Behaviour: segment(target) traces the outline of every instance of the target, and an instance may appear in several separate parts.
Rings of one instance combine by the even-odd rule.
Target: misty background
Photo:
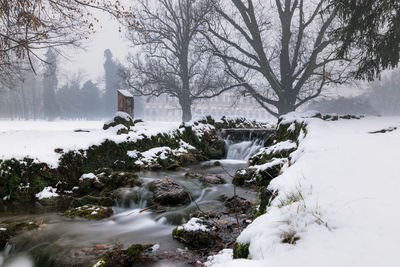
[[[127,58],[129,54],[137,52],[137,47],[127,41],[125,29],[107,14],[95,10],[95,15],[100,18],[99,25],[96,25],[96,33],[90,36],[83,44],[83,49],[67,48],[57,52],[50,49],[43,52],[45,61],[52,64],[40,64],[36,74],[31,71],[25,72],[22,81],[16,84],[12,90],[0,90],[0,119],[25,120],[50,120],[63,119],[96,120],[111,117],[117,110],[117,90],[127,88],[120,76],[121,71],[128,68]],[[400,92],[399,88],[400,76],[399,68],[383,72],[381,79],[373,82],[358,82],[324,89],[320,96],[298,110],[316,110],[326,113],[380,115],[400,115]],[[194,117],[212,115],[216,117],[227,116],[238,116],[261,120],[273,117],[249,97],[242,96],[234,91],[213,98],[197,101],[193,109]],[[150,120],[180,120],[181,112],[176,99],[167,95],[157,97],[153,96],[141,97],[135,96],[135,117]],[[212,108],[216,105],[224,107],[218,110]],[[160,109],[160,105],[165,105],[164,109]]]

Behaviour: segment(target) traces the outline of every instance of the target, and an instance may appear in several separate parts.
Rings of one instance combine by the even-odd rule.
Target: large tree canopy
[[[354,48],[357,51],[359,60],[359,69],[355,74],[356,78],[361,78],[371,80],[378,76],[382,70],[397,67],[400,57],[400,1],[394,0],[365,1],[359,0],[332,0],[332,4],[336,6],[339,15],[342,20],[342,27],[337,30],[337,34],[343,44],[339,50],[339,55],[343,55],[349,53],[354,53]]]
[[[338,39],[330,33],[336,28],[336,8],[329,6],[327,1],[283,0],[267,1],[263,3],[251,0],[233,0],[229,1],[220,1],[220,5],[215,8],[220,17],[210,24],[210,37],[208,37],[215,55],[223,61],[230,76],[243,86],[245,94],[250,95],[265,109],[276,117],[295,110],[302,105],[315,98],[330,84],[343,83],[347,80],[349,67],[351,62],[350,58],[339,57],[335,54]]]
[[[138,45],[141,49],[136,55],[129,58],[130,67],[125,76],[128,86],[136,93],[143,96],[159,96],[164,94],[177,98],[182,111],[182,121],[188,121],[192,119],[191,107],[194,102],[200,99],[214,97],[238,85],[228,86],[228,79],[215,56],[206,49],[207,42],[202,35],[206,30],[207,23],[211,18],[215,0],[157,0],[151,5],[145,0],[139,0],[140,8],[137,12],[143,28],[142,32],[133,31],[129,32],[128,38],[134,44]]]

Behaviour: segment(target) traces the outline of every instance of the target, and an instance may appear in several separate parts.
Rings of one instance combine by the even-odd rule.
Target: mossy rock
[[[35,222],[31,221],[29,222],[23,222],[19,223],[11,222],[4,222],[0,224],[0,249],[4,249],[4,248],[9,240],[11,238],[16,235],[20,232],[23,231],[27,231],[35,229],[39,227],[39,224]]]
[[[232,183],[238,186],[250,185],[249,184],[248,182],[252,180],[256,173],[255,169],[247,168],[245,169],[240,169],[236,171],[234,177],[232,181]]]
[[[266,149],[256,154],[249,159],[249,164],[252,165],[261,165],[266,163],[270,161],[274,158],[289,158],[290,154],[295,151],[296,151],[297,148],[296,143],[290,143],[295,146],[288,149],[279,149],[278,147],[282,142],[278,143],[277,143],[270,148],[272,149]],[[272,148],[277,147],[277,150]]]
[[[148,266],[154,261],[151,255],[147,255],[146,252],[154,245],[145,244],[147,245],[138,244],[134,244],[126,249],[122,249],[122,245],[118,245],[113,249],[111,251],[107,251],[103,256],[90,266],[103,267],[117,267],[144,266]]]
[[[299,136],[300,136],[300,132],[305,129],[305,125],[304,122],[298,123],[300,122],[294,121],[296,122],[286,123],[279,123],[276,133],[276,140],[279,142],[290,140],[296,142]]]
[[[28,157],[21,160],[13,159],[1,161],[0,164],[0,196],[6,196],[6,202],[18,202],[23,203],[30,202],[34,202],[36,199],[35,195],[44,189],[44,187],[57,183],[60,178],[59,173],[44,163],[38,163]]]
[[[250,243],[243,244],[238,242],[236,242],[234,243],[233,252],[233,259],[241,259],[239,258],[247,259],[249,255],[249,249]]]
[[[152,247],[154,245],[152,244],[148,244],[144,245],[140,244],[134,244],[130,246],[129,246],[127,250],[128,255],[131,257],[136,258],[144,251]]]
[[[190,202],[189,192],[181,185],[172,180],[166,179],[155,181],[147,185],[148,189],[153,192],[153,202],[158,204],[170,206],[186,204]]]
[[[111,174],[102,172],[99,174],[97,174],[97,179],[85,179],[79,182],[79,195],[82,196],[88,195],[95,196],[102,196],[100,197],[109,196],[113,190],[123,187],[128,187],[141,186],[142,182],[135,173],[131,172],[125,172],[118,171],[114,172],[111,172]]]
[[[109,207],[114,205],[115,204],[114,200],[110,197],[96,197],[88,195],[80,198],[76,198],[72,201],[70,206],[75,208],[78,207],[90,204],[92,205],[96,205]]]
[[[221,159],[224,157],[225,153],[225,144],[224,140],[216,138],[214,138],[210,140],[208,148],[207,155],[210,159]]]
[[[254,219],[266,213],[268,205],[270,204],[272,200],[276,197],[278,193],[270,190],[266,187],[262,187],[260,190],[259,201],[258,206],[254,211],[253,215],[253,219]]]
[[[49,198],[44,198],[39,200],[39,203],[44,206],[58,206],[60,202],[60,201],[59,197],[51,197]]]
[[[191,248],[196,249],[210,248],[211,247],[215,244],[215,237],[208,231],[203,231],[199,230],[195,231],[186,231],[182,226],[178,226],[173,229],[172,233],[172,237],[175,239]]]
[[[109,207],[107,207],[95,205],[88,204],[80,207],[68,209],[68,210],[64,212],[64,215],[70,217],[82,217],[91,220],[97,220],[109,217],[113,214],[113,210]]]
[[[276,164],[264,170],[261,170],[256,173],[254,177],[251,181],[254,184],[258,186],[264,187],[268,186],[272,179],[273,179],[279,176],[280,175],[283,164]]]
[[[132,118],[129,114],[125,113],[117,113],[115,117],[109,122],[105,123],[103,127],[103,130],[106,130],[112,127],[114,127],[118,125],[122,125],[126,127],[128,130],[128,132],[131,126],[132,128],[135,124]]]
[[[121,127],[121,128],[117,130],[117,135],[128,134],[130,132],[129,128]]]

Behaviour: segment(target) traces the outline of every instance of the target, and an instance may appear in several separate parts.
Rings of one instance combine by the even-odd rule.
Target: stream
[[[78,218],[68,218],[57,212],[45,212],[29,207],[17,209],[19,210],[0,213],[0,222],[7,221],[17,222],[30,220],[42,223],[39,229],[23,232],[12,238],[0,255],[0,266],[13,267],[53,266],[53,262],[61,257],[66,266],[87,266],[99,256],[97,252],[119,243],[125,248],[132,244],[159,244],[159,252],[185,249],[184,245],[174,240],[171,234],[173,228],[185,222],[200,211],[194,202],[187,205],[170,208],[166,211],[160,213],[145,209],[149,193],[145,186],[138,188],[123,188],[119,190],[119,196],[117,202],[113,208],[114,215],[109,218],[98,221],[90,221]],[[213,161],[207,161],[173,171],[149,171],[137,173],[146,184],[156,180],[167,178],[177,182],[186,188],[202,211],[209,212],[219,212],[224,210],[224,203],[218,199],[223,195],[229,197],[233,196],[233,189],[232,178],[219,166],[214,166]],[[247,141],[235,144],[227,142],[227,154],[226,159],[220,161],[225,170],[232,176],[237,169],[246,167],[246,160],[261,147],[261,143],[257,141]],[[217,174],[226,180],[226,184],[205,185],[197,179],[184,176],[189,172],[204,174]],[[237,194],[243,198],[255,202],[257,195],[252,189],[238,187]]]

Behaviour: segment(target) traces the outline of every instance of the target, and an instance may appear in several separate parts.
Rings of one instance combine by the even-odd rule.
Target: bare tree
[[[330,33],[335,23],[336,9],[329,7],[329,3],[324,0],[313,1],[295,0],[276,0],[263,6],[261,2],[257,2],[255,6],[252,0],[233,0],[229,1],[221,1],[216,8],[219,18],[210,24],[208,39],[212,45],[213,53],[223,61],[229,73],[239,84],[243,84],[244,94],[253,96],[259,104],[275,117],[293,111],[308,101],[318,96],[327,85],[333,83],[344,83],[347,79],[347,72],[350,62],[338,57],[334,52],[337,41]]]
[[[44,61],[43,54],[39,51],[45,51],[50,47],[56,48],[66,45],[76,45],[81,39],[86,39],[89,34],[94,32],[94,26],[98,19],[91,14],[91,9],[101,10],[110,14],[117,18],[124,18],[129,17],[131,21],[134,21],[134,16],[132,12],[121,5],[120,1],[104,0],[0,0],[0,80],[0,87],[8,87],[12,85],[11,81],[21,75],[22,67],[26,63],[30,64],[30,69],[36,71],[32,63],[34,58],[39,61]],[[136,26],[135,23],[129,26]]]
[[[140,14],[139,20],[143,28],[138,37],[135,31],[127,36],[132,43],[141,47],[141,51],[135,56],[129,56],[130,69],[124,73],[128,86],[139,95],[148,96],[158,96],[165,94],[177,98],[182,110],[182,121],[188,121],[192,118],[191,107],[194,101],[203,98],[212,98],[227,90],[231,89],[237,85],[226,87],[228,77],[219,66],[219,61],[205,47],[207,42],[201,33],[206,29],[206,24],[213,12],[214,0],[157,0],[150,5],[146,0],[139,0],[140,8],[136,13]]]

